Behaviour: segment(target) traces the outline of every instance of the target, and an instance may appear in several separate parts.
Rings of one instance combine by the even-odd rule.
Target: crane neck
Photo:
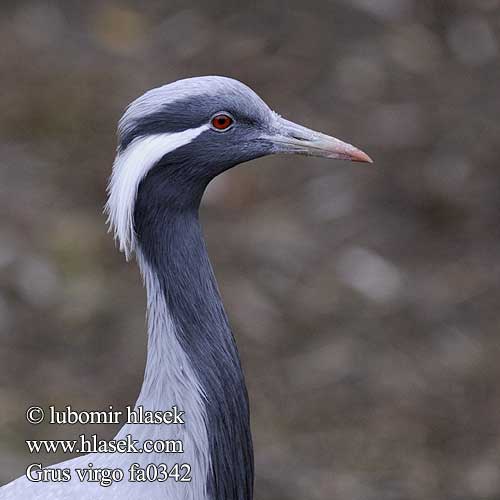
[[[253,500],[253,454],[250,428],[248,397],[236,343],[230,329],[207,252],[198,217],[198,208],[205,185],[193,188],[190,193],[184,185],[183,198],[179,198],[179,188],[168,175],[169,169],[159,164],[151,170],[139,187],[134,214],[134,221],[138,242],[138,262],[145,279],[148,297],[148,351],[145,377],[138,403],[152,402],[168,408],[175,404],[185,411],[185,448],[190,447],[198,474],[204,475],[204,498],[211,500]]]

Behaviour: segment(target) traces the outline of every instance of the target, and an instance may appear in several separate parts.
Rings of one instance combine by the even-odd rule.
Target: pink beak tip
[[[370,156],[369,156],[361,150],[355,149],[354,151],[350,152],[349,157],[350,155],[351,160],[355,162],[360,162],[372,164],[374,163]]]

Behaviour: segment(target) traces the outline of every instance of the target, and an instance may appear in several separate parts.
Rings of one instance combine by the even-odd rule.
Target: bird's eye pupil
[[[228,128],[232,125],[233,121],[233,119],[229,116],[224,114],[220,114],[213,117],[212,122],[213,127],[219,130],[224,130]]]

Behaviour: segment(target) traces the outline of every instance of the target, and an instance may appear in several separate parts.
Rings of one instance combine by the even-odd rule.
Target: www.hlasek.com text
[[[157,440],[146,439],[141,442],[133,438],[131,434],[127,434],[123,439],[115,439],[109,440],[99,439],[96,434],[88,436],[81,434],[78,439],[68,440],[25,440],[26,444],[30,453],[56,453],[60,452],[65,453],[117,453],[122,454],[147,453],[184,453],[184,446],[182,440],[169,439]]]

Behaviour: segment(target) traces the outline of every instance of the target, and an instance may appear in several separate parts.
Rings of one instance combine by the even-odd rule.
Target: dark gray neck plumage
[[[250,430],[248,399],[237,348],[229,326],[206,249],[198,217],[198,207],[205,185],[176,185],[175,168],[166,168],[165,164],[158,164],[148,174],[139,187],[134,214],[134,224],[141,254],[151,270],[156,276],[174,325],[177,339],[188,358],[206,396],[207,430],[211,465],[207,480],[207,492],[212,500],[251,500],[253,493],[253,454]],[[166,400],[165,405],[176,404]]]

